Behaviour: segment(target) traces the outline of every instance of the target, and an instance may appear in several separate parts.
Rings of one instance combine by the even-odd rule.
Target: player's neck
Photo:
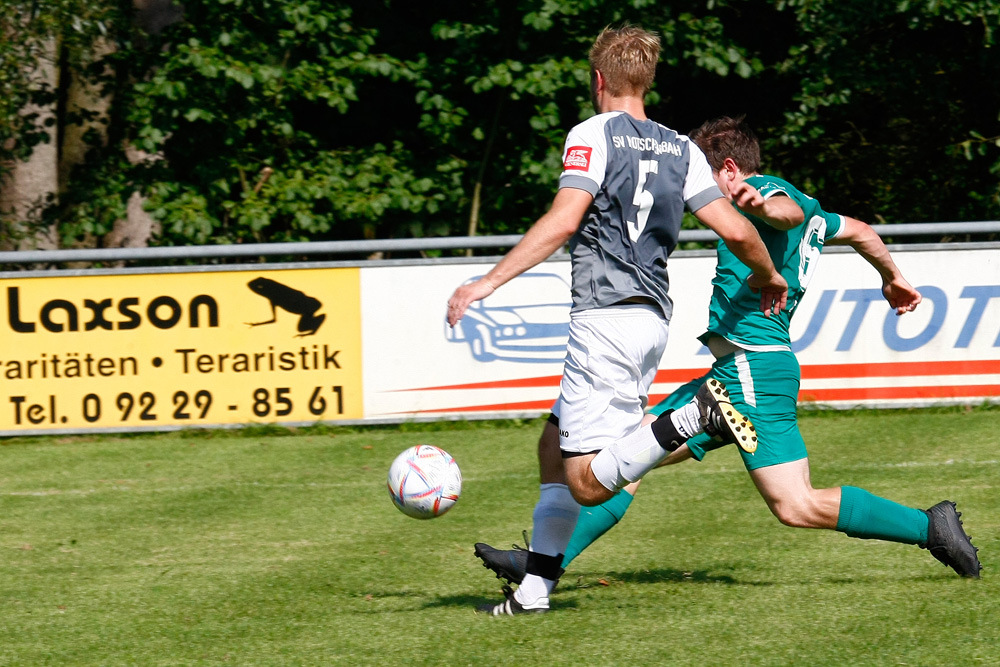
[[[621,111],[640,121],[647,120],[642,99],[632,96],[615,97],[603,96],[601,102],[600,109],[602,113],[617,111]]]

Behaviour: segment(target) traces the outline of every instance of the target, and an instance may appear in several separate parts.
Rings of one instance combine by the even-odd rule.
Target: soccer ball
[[[411,517],[419,519],[431,519],[442,515],[456,503],[461,493],[462,477],[458,464],[452,456],[440,448],[424,443],[405,450],[397,456],[390,467],[387,482],[388,490],[393,502],[400,511]]]

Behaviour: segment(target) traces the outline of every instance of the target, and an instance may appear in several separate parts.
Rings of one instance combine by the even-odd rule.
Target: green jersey
[[[838,236],[845,227],[843,216],[823,211],[818,202],[782,179],[766,175],[756,175],[745,179],[766,199],[775,196],[789,196],[803,209],[805,222],[789,230],[780,230],[753,216],[746,216],[757,229],[775,266],[788,283],[788,306],[777,315],[765,316],[760,309],[760,294],[751,292],[746,283],[752,271],[737,258],[721,239],[718,243],[717,250],[718,261],[710,307],[708,331],[698,339],[705,343],[712,335],[718,335],[745,349],[763,351],[770,349],[790,349],[789,327],[791,318],[802,297],[815,270],[817,261],[826,240]]]

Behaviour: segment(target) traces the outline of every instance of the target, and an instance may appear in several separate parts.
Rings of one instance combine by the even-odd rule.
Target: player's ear
[[[605,83],[603,75],[599,70],[592,69],[591,74],[590,89],[592,106],[593,106],[595,113],[601,113],[599,94],[604,90]]]
[[[740,169],[733,159],[729,157],[724,159],[722,167],[720,171],[726,180],[734,180],[740,173]]]

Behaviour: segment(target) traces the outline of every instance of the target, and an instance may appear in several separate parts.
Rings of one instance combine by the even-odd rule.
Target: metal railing
[[[135,261],[248,257],[323,255],[512,247],[523,237],[519,235],[463,237],[441,237],[352,241],[332,241],[130,248],[71,249],[6,251],[0,253],[0,264],[32,264],[45,263]],[[967,235],[1000,233],[1000,221],[906,223],[871,226],[879,235],[893,237]],[[681,230],[679,242],[711,242],[719,237],[712,231],[707,229]]]

